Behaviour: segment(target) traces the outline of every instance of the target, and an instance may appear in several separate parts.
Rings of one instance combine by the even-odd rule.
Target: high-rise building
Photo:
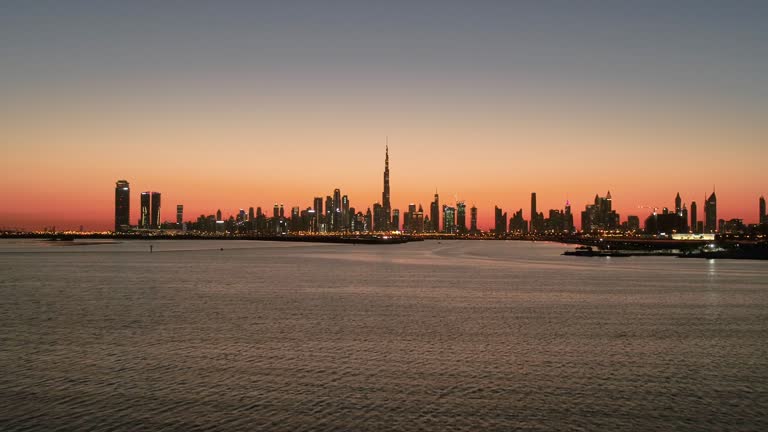
[[[494,229],[496,235],[502,235],[506,233],[507,225],[507,213],[502,213],[502,209],[495,206],[494,214],[495,224],[495,231]]]
[[[570,200],[566,200],[565,209],[564,208],[565,218],[565,223],[564,230],[570,233],[574,232],[574,226],[573,215],[571,209],[571,205],[569,201]],[[638,225],[639,227],[639,220]]]
[[[161,197],[161,193],[157,192],[152,192],[151,195],[151,227],[156,229],[160,228],[161,222],[160,223]]]
[[[218,209],[216,213],[216,221],[218,222],[223,220],[222,217],[222,213],[220,209]]]
[[[439,200],[439,196],[436,189],[434,197],[434,201],[430,205],[430,215],[431,231],[435,232],[439,232],[440,223],[440,219],[439,215],[440,213]]]
[[[279,210],[279,216],[281,219],[285,218],[284,204],[282,203],[280,203]]]
[[[456,203],[457,212],[456,213],[456,221],[457,229],[458,233],[463,234],[467,233],[468,229],[466,223],[466,207],[465,202],[460,201]]]
[[[392,212],[392,230],[397,231],[400,229],[400,213],[399,209],[393,209]]]
[[[273,219],[275,219],[279,218],[279,214],[280,208],[277,202],[273,206]]]
[[[695,233],[699,233],[698,228],[698,224],[697,205],[695,201],[691,201],[690,212],[690,230]]]
[[[391,219],[390,189],[390,176],[389,167],[388,146],[387,144],[385,151],[385,159],[384,182],[384,186],[382,196],[382,206],[384,214],[384,230],[388,230]]]
[[[252,223],[254,221],[255,217],[254,207],[249,207],[248,218],[249,222],[251,222]]]
[[[347,195],[343,195],[341,201],[342,201],[341,206],[341,226],[343,231],[349,231],[351,222],[350,213],[350,205],[349,200]]]
[[[342,212],[341,205],[342,207],[340,189],[336,188],[333,194],[333,211],[331,217],[332,217],[331,221],[332,229],[335,232],[341,231],[342,223]]]
[[[474,204],[470,210],[470,231],[473,235],[474,234],[478,233],[477,222],[477,208]]]
[[[456,234],[456,208],[447,205],[443,205],[443,228],[444,233],[449,234]]]
[[[329,231],[332,229],[333,205],[333,198],[330,196],[326,196],[325,203],[325,216],[324,221],[325,231]]]
[[[146,229],[150,228],[151,195],[149,191],[140,193],[140,205],[141,203],[140,213],[139,228]]]
[[[765,199],[762,195],[759,199],[759,214],[758,223],[762,224],[767,223],[768,223],[768,216],[766,213],[766,201]]]
[[[128,230],[130,227],[130,191],[129,182],[125,180],[119,180],[116,182],[115,193],[115,232],[124,231]]]
[[[710,233],[715,233],[717,230],[717,200],[714,189],[712,193],[705,201],[705,232]]]
[[[530,232],[537,232],[539,229],[537,222],[538,217],[537,208],[537,199],[536,194],[534,191],[531,195],[531,200],[530,223]]]
[[[183,207],[182,203],[177,205],[176,221],[179,226],[183,224]]]
[[[582,213],[582,231],[586,232],[597,231],[608,231],[617,229],[619,226],[619,216],[612,208],[612,198],[609,190],[606,197],[599,197],[596,193],[594,205],[587,205],[585,209]]]
[[[509,220],[509,232],[515,234],[526,234],[528,231],[528,223],[524,220],[523,215],[523,209],[521,208],[516,212],[512,216]],[[500,209],[497,213],[497,218],[500,217]],[[498,224],[502,221],[497,221]]]
[[[373,231],[387,231],[387,226],[385,213],[383,207],[380,203],[374,203],[373,208]]]
[[[678,192],[675,198],[675,213],[679,215],[682,215],[682,207],[681,205],[682,201],[679,192]]]

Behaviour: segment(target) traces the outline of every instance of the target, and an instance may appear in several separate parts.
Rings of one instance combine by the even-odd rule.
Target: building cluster
[[[455,205],[441,204],[437,190],[426,214],[422,205],[410,204],[405,212],[391,208],[389,159],[388,146],[385,151],[382,198],[363,212],[351,206],[349,197],[336,188],[331,195],[315,197],[312,205],[304,209],[294,205],[287,214],[284,205],[275,203],[270,214],[258,207],[240,211],[224,220],[220,209],[213,215],[201,215],[194,221],[184,221],[183,205],[177,205],[175,222],[160,222],[161,194],[157,192],[142,192],[140,196],[140,215],[137,225],[130,226],[130,185],[125,179],[117,181],[115,191],[115,231],[170,229],[208,233],[227,233],[277,235],[300,232],[311,233],[364,233],[379,232],[432,233],[458,235],[476,235],[481,233],[477,225],[478,208],[472,205],[467,225],[467,209],[464,201],[457,201]],[[679,193],[675,196],[674,211],[666,207],[661,210],[654,208],[641,229],[639,216],[629,215],[624,222],[620,222],[620,215],[613,209],[611,192],[602,197],[596,195],[593,203],[587,204],[581,214],[581,233],[641,233],[655,235],[681,233],[703,234],[718,233],[745,233],[748,229],[741,219],[717,220],[717,199],[714,192],[704,199],[703,220],[699,219],[697,202],[692,201],[689,208],[683,203]],[[499,237],[573,234],[577,232],[569,200],[562,209],[550,209],[546,214],[538,210],[536,192],[531,194],[529,220],[525,220],[522,207],[510,216],[499,207],[495,207],[493,235]],[[765,198],[759,197],[759,220],[761,228],[768,225]]]

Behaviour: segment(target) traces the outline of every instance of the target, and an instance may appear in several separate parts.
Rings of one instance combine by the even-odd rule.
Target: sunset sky
[[[163,219],[175,220],[175,204],[185,204],[185,220],[222,210],[225,216],[252,205],[268,209],[276,202],[307,208],[315,196],[327,196],[336,188],[349,195],[352,206],[363,211],[381,198],[385,139],[390,145],[392,204],[403,211],[411,201],[428,208],[436,188],[445,204],[459,199],[478,206],[481,229],[492,226],[494,204],[511,213],[521,207],[529,220],[530,192],[537,192],[539,209],[561,208],[568,198],[577,214],[598,194],[610,192],[623,222],[630,213],[645,218],[652,207],[673,207],[677,191],[686,203],[696,199],[702,220],[703,195],[717,189],[719,218],[743,218],[746,223],[756,223],[758,198],[768,192],[768,1],[545,1],[427,1],[118,2],[4,1],[0,6],[0,227],[109,229],[114,226],[114,185],[119,178],[131,182],[132,224],[138,219],[140,191],[153,190],[163,193]]]

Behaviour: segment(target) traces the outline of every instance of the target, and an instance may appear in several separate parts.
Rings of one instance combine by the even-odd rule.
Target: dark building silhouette
[[[331,221],[332,231],[336,232],[341,231],[342,226],[341,219],[342,219],[341,198],[340,189],[334,189],[333,198],[333,209],[331,217],[332,219]]]
[[[681,216],[682,208],[681,204],[682,202],[679,192],[678,192],[675,199],[675,213]]]
[[[464,234],[468,232],[468,229],[466,223],[466,206],[465,202],[461,201],[456,204],[457,211],[456,216],[457,233]]]
[[[507,213],[502,213],[502,209],[495,206],[494,213],[495,226],[494,231],[496,235],[500,236],[506,233],[507,221]]]
[[[443,232],[447,234],[456,234],[456,208],[451,206],[443,205]]]
[[[698,228],[698,222],[697,205],[695,201],[691,201],[690,212],[690,230],[695,233],[700,233],[699,229]]]
[[[679,214],[670,212],[659,214],[655,212],[645,220],[645,232],[648,234],[663,234],[670,235],[674,233],[680,233],[685,231],[686,220]]]
[[[515,212],[509,220],[509,232],[519,235],[527,234],[529,226],[527,221],[523,218],[523,210],[522,208]]]
[[[537,212],[537,197],[535,192],[531,194],[531,204],[530,223],[530,227],[529,232],[533,233],[543,231],[545,230],[544,217],[543,213]]]
[[[399,209],[393,209],[392,212],[392,230],[397,231],[400,229],[400,213]]]
[[[759,199],[759,215],[758,222],[759,224],[763,224],[768,223],[768,216],[766,213],[766,201],[765,199],[762,195]]]
[[[474,204],[470,210],[470,233],[475,234],[479,232],[477,225],[477,208]]]
[[[115,193],[115,232],[127,231],[130,227],[130,189],[129,182],[125,180],[119,180],[116,182]]]
[[[183,205],[180,204],[176,206],[177,210],[176,217],[176,222],[180,227],[183,223]]]
[[[440,219],[439,215],[440,213],[439,200],[439,196],[436,190],[434,197],[434,201],[430,205],[430,216],[431,230],[434,232],[439,232],[440,223]]]
[[[627,217],[627,230],[629,231],[636,232],[640,231],[640,220],[639,216],[631,215]]]
[[[705,201],[705,232],[710,233],[715,233],[717,230],[717,200],[714,190],[711,195]]]
[[[159,192],[151,192],[151,207],[150,222],[151,228],[157,229],[161,227],[160,226],[161,195]]]
[[[383,207],[380,203],[374,203],[373,208],[373,231],[386,231],[387,229],[386,216]]]
[[[599,231],[607,231],[616,230],[619,225],[619,216],[612,208],[612,198],[609,190],[606,197],[595,196],[594,204],[586,206],[585,211],[582,212],[582,231],[586,232]]]
[[[343,195],[341,203],[341,226],[343,231],[349,231],[351,223],[350,210],[350,204],[349,199],[347,195]]]
[[[147,191],[140,194],[140,211],[139,228],[146,229],[150,228],[151,196],[151,192]]]
[[[388,144],[385,150],[385,160],[384,181],[384,185],[382,195],[382,206],[384,214],[383,219],[382,229],[378,229],[376,230],[384,231],[388,230],[391,219],[390,187],[389,157],[388,156]]]

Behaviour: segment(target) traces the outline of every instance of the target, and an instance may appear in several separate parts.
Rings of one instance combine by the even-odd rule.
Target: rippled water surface
[[[563,245],[515,242],[430,241],[399,245],[366,246],[228,241],[155,241],[153,254],[145,241],[90,245],[0,240],[0,431],[92,430],[96,431],[377,430],[768,430],[768,266],[765,262],[688,260],[661,257],[603,258],[563,257]]]

